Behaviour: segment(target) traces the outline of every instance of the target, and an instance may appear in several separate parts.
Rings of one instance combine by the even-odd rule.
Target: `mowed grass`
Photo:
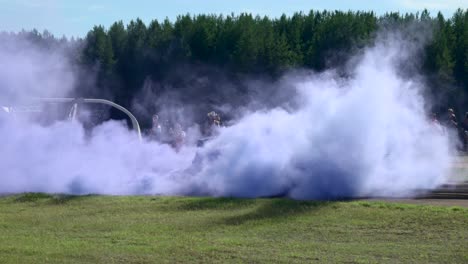
[[[239,199],[217,198],[81,196],[54,196],[42,194],[26,194],[0,198],[0,263],[232,263],[454,263],[468,263],[468,208],[423,206],[369,201],[334,202],[308,202],[283,199]]]

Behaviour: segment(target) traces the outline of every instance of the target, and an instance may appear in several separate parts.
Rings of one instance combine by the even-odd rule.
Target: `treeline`
[[[252,74],[274,77],[291,68],[305,68],[320,71],[340,65],[357,50],[374,40],[378,30],[384,27],[393,29],[409,27],[414,24],[426,24],[434,34],[421,55],[421,69],[430,81],[432,94],[436,97],[444,97],[443,107],[450,105],[462,111],[468,109],[468,10],[458,9],[451,18],[446,18],[440,13],[434,17],[426,11],[414,14],[389,13],[379,17],[373,12],[312,11],[307,14],[299,13],[274,19],[246,14],[222,16],[212,15],[181,15],[173,22],[167,19],[163,21],[153,20],[147,25],[139,19],[133,20],[127,25],[120,21],[114,23],[108,29],[102,26],[95,26],[83,40],[72,40],[79,51],[76,55],[76,63],[97,70],[97,88],[85,90],[86,95],[112,94],[118,103],[129,106],[146,81],[150,80],[158,83],[155,93],[161,92],[166,89],[180,89],[183,93],[186,85],[180,82],[186,78],[184,70],[177,70],[188,66],[195,72],[208,67],[220,69],[232,79],[236,79],[239,75]],[[222,92],[215,82],[206,91],[215,94]],[[39,38],[52,38],[35,32],[33,36]],[[63,42],[68,40],[61,38],[54,41]],[[191,92],[192,100],[197,92]]]
[[[153,20],[147,26],[139,18],[125,26],[122,22],[116,22],[107,30],[101,26],[96,26],[88,33],[83,54],[84,61],[90,65],[100,64],[100,80],[119,79],[123,84],[124,91],[118,93],[120,98],[127,98],[142,86],[144,80],[149,77],[164,84],[159,88],[164,90],[164,86],[178,86],[184,94],[187,85],[177,83],[177,78],[184,79],[184,76],[167,77],[182,66],[190,65],[196,73],[198,67],[210,66],[222,69],[230,75],[227,79],[235,79],[235,74],[263,74],[274,76],[287,69],[298,67],[304,67],[316,70],[322,70],[341,60],[344,54],[356,46],[365,45],[377,28],[377,17],[371,12],[325,12],[297,13],[290,17],[284,15],[277,19],[246,14],[222,16],[210,15],[181,15],[173,23],[167,19],[163,21]],[[213,82],[211,93],[222,93],[218,80],[211,78]],[[212,76],[212,72],[204,73]]]
[[[94,27],[86,36],[86,46],[83,51],[83,61],[90,65],[99,64],[101,82],[108,86],[115,77],[123,84],[117,94],[122,99],[129,98],[142,87],[144,80],[149,76],[155,80],[164,80],[168,74],[183,63],[211,65],[225,69],[229,72],[278,74],[287,69],[298,67],[303,67],[319,71],[342,64],[354,50],[364,46],[375,37],[377,30],[382,27],[396,28],[410,26],[415,23],[429,24],[434,34],[432,40],[427,46],[422,60],[424,73],[431,79],[433,93],[437,97],[443,96],[446,104],[458,105],[468,103],[468,11],[459,9],[452,18],[446,19],[440,13],[434,18],[427,11],[417,14],[407,14],[391,13],[378,17],[372,12],[344,12],[312,11],[307,14],[297,13],[289,17],[284,15],[276,19],[245,14],[224,16],[206,15],[191,16],[189,15],[179,16],[175,22],[154,20],[147,25],[138,19],[125,26],[122,22],[116,22],[107,30],[101,26]],[[452,87],[463,87],[462,91]]]

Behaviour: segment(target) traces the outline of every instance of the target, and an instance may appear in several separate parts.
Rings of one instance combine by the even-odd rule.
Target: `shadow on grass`
[[[238,198],[187,197],[182,197],[175,200],[162,198],[163,201],[166,200],[164,209],[170,211],[186,211],[211,210],[228,211],[225,216],[221,218],[219,224],[228,225],[239,225],[250,221],[284,219],[293,216],[317,210],[321,208],[331,206],[338,209],[338,201],[301,201],[284,198],[258,198],[254,199]],[[153,200],[161,201],[160,199],[155,199]]]
[[[197,210],[230,210],[239,209],[247,207],[254,205],[258,201],[255,199],[229,198],[221,198],[205,197],[199,198],[187,197],[176,201],[176,203],[173,208],[177,210],[190,210],[188,211]]]
[[[76,195],[58,194],[36,193],[23,193],[25,194],[18,195],[15,200],[17,202],[43,202],[51,204],[64,204],[72,200],[80,199],[85,197],[96,196],[94,195]]]
[[[251,221],[285,219],[289,217],[298,215],[332,205],[335,202],[327,201],[298,201],[289,199],[281,198],[276,198],[272,199],[264,199],[260,205],[253,210],[243,214],[229,217],[225,218],[222,221],[223,224],[230,225],[238,225],[246,223]]]
[[[54,196],[49,194],[43,193],[25,193],[20,195],[14,200],[17,202],[35,202],[40,200],[49,199],[53,197]]]

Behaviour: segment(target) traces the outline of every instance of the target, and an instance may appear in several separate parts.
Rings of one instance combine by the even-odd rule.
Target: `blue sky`
[[[290,15],[296,11],[323,10],[374,10],[378,15],[389,11],[410,12],[422,11],[425,7],[434,15],[439,11],[449,18],[458,7],[468,9],[468,0],[328,0],[324,1],[314,0],[285,0],[281,1],[267,0],[160,0],[93,0],[0,0],[0,31],[18,31],[22,29],[30,30],[35,28],[42,32],[45,28],[57,36],[65,35],[70,36],[84,36],[95,25],[99,24],[108,27],[117,20],[122,20],[126,23],[138,17],[147,23],[153,19],[161,20],[167,17],[173,21],[178,15],[187,13],[194,14],[204,13],[209,14],[225,14],[245,12],[276,17],[284,13]]]

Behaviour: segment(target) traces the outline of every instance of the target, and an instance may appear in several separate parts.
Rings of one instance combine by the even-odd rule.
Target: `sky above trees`
[[[230,1],[208,0],[193,1],[189,0],[173,0],[169,1],[151,0],[128,1],[124,0],[82,0],[78,1],[62,0],[0,0],[0,31],[19,31],[23,29],[28,30],[36,29],[42,31],[46,29],[55,35],[60,35],[84,37],[89,30],[95,25],[101,25],[108,27],[117,20],[121,20],[125,23],[138,17],[147,23],[154,19],[162,20],[166,17],[174,21],[178,15],[187,14],[228,14],[245,12],[273,17],[278,17],[283,13],[290,15],[298,11],[303,11],[307,14],[311,9],[318,10],[357,10],[374,11],[378,16],[387,12],[399,12],[403,13],[420,11],[426,8],[434,17],[439,10],[445,17],[450,17],[457,8],[468,8],[468,0],[383,0],[379,1],[369,0],[330,0],[326,1],[316,0],[288,0],[282,1],[260,0],[244,0]]]

